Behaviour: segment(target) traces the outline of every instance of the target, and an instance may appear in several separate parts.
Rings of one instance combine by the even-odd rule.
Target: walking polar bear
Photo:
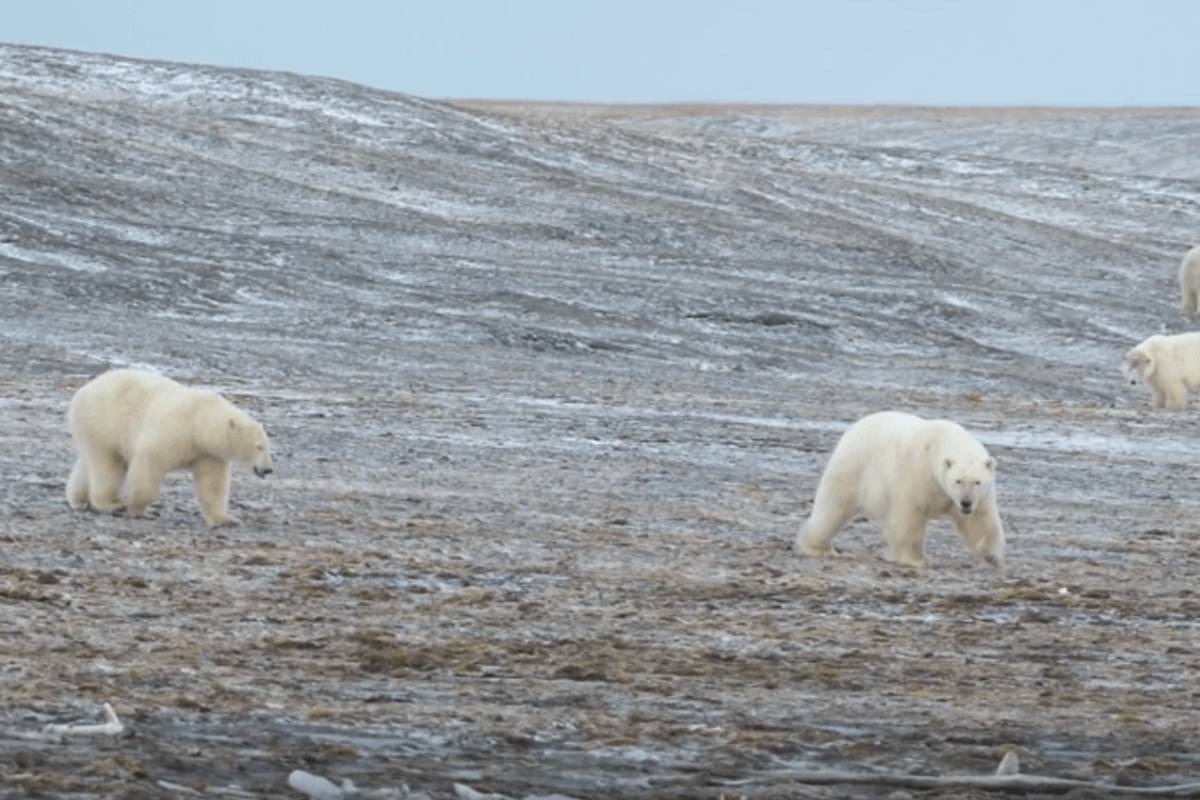
[[[169,471],[188,468],[193,474],[197,499],[209,527],[227,524],[230,461],[249,465],[262,478],[273,471],[267,436],[260,424],[214,392],[188,388],[162,375],[131,369],[118,369],[104,373],[77,390],[69,405],[67,420],[78,454],[67,484],[67,500],[72,508],[114,511],[123,506],[130,516],[140,516],[158,497],[162,480]]]
[[[831,553],[833,536],[859,512],[882,524],[889,560],[921,568],[925,565],[925,528],[931,518],[950,517],[972,551],[994,566],[1002,565],[1005,537],[995,500],[995,463],[985,448],[958,424],[945,420],[927,420],[911,414],[890,411],[871,414],[856,422],[838,441],[818,485],[812,513],[796,537],[795,548],[803,554],[816,556]]]
[[[1152,394],[1152,406],[1157,409],[1164,407],[1175,410],[1186,408],[1188,392],[1200,389],[1200,331],[1174,335],[1157,335],[1151,336],[1129,350],[1124,357],[1123,372],[1132,385],[1142,381],[1150,387]]]
[[[1182,259],[1179,271],[1179,278],[1182,310],[1185,315],[1192,316],[1200,313],[1200,245],[1190,249]]]

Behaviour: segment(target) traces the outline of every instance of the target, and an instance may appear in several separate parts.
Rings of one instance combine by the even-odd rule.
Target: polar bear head
[[[985,450],[981,455],[972,454],[944,455],[939,466],[938,482],[957,510],[966,516],[974,512],[993,491],[995,461]]]
[[[1130,349],[1125,355],[1123,363],[1123,373],[1130,383],[1136,385],[1139,381],[1144,382],[1154,373],[1156,364],[1153,357],[1143,343]]]
[[[273,472],[273,468],[267,435],[262,425],[245,414],[239,412],[228,416],[226,439],[229,459],[251,466],[256,476],[263,477]]]
[[[202,391],[195,394],[196,409],[195,438],[204,453],[228,462],[237,462],[252,468],[256,475],[264,477],[273,471],[268,438],[262,425],[215,392]]]

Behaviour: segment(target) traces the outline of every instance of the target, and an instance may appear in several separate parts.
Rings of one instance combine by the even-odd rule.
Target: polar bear
[[[1124,357],[1123,372],[1131,384],[1146,383],[1152,390],[1152,406],[1157,409],[1165,407],[1176,410],[1186,408],[1188,391],[1200,390],[1200,331],[1174,335],[1153,335],[1129,350]]]
[[[794,540],[796,551],[808,555],[830,554],[832,537],[859,512],[882,524],[889,560],[921,568],[925,563],[925,528],[930,518],[950,517],[969,547],[991,565],[1002,565],[1005,537],[995,498],[995,462],[986,449],[961,426],[949,420],[928,420],[907,413],[888,411],[867,415],[849,428],[839,440],[819,482],[811,515]]]
[[[1187,251],[1181,262],[1178,275],[1180,287],[1182,311],[1185,315],[1192,316],[1200,313],[1200,245]]]
[[[161,375],[134,369],[116,369],[103,373],[74,392],[66,418],[78,454],[67,484],[67,500],[72,508],[114,511],[124,506],[130,516],[139,516],[158,496],[165,473],[179,469],[191,469],[198,501],[209,527],[229,523],[228,504],[230,461],[249,465],[260,478],[274,471],[264,427],[214,392],[189,388]]]

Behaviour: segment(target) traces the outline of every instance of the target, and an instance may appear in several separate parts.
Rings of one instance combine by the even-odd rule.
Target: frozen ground
[[[517,797],[558,792],[576,797],[885,797],[890,787],[797,787],[788,775],[799,768],[980,774],[1015,748],[1027,772],[1144,784],[1199,779],[1200,575],[1195,412],[1157,412],[1119,377],[1121,351],[1151,332],[1188,330],[1173,289],[1178,256],[1200,237],[1200,111],[957,112],[914,109],[610,109],[482,104],[458,107],[321,79],[0,46],[0,797],[287,797],[291,769],[449,798],[453,782]],[[184,381],[214,385],[266,422],[277,452],[271,479],[234,474],[235,527],[208,532],[180,475],[149,519],[72,514],[62,498],[72,454],[61,417],[72,390],[104,367],[148,364]],[[847,422],[881,407],[956,418],[997,455],[1011,548],[1003,575],[973,562],[947,525],[931,530],[930,570],[918,575],[878,560],[879,532],[860,521],[839,538],[848,558],[805,561],[789,551],[828,451]],[[135,735],[54,745],[17,738],[49,722],[87,720],[107,700]]]

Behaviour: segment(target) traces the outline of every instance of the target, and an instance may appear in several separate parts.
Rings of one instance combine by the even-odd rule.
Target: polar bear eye
[[[957,484],[955,485],[960,485],[964,482],[960,479],[956,479],[955,483]]]

